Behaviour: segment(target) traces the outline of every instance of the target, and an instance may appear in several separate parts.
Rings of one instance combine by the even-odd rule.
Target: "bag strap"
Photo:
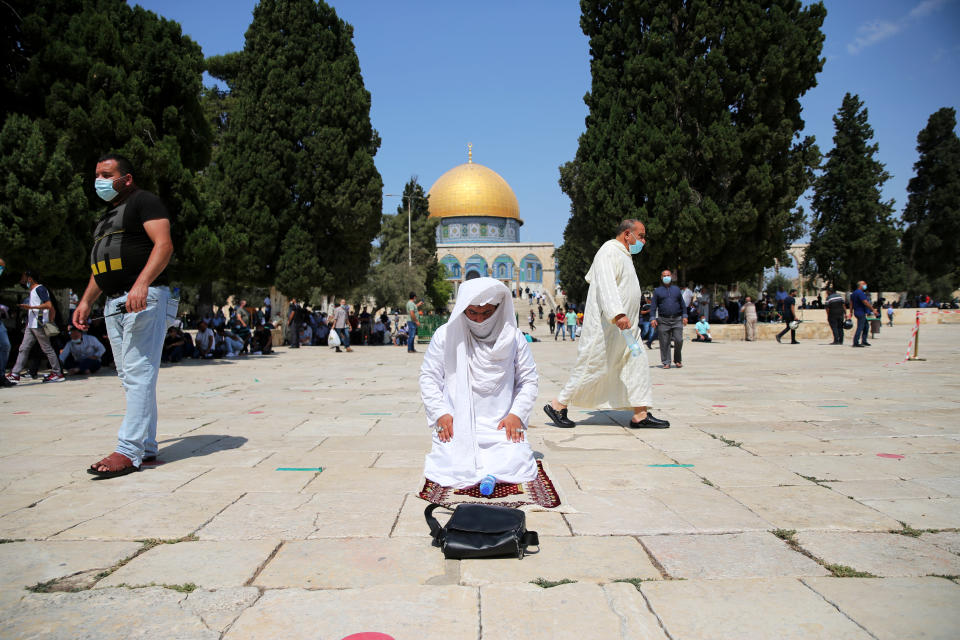
[[[433,539],[438,542],[442,533],[442,529],[437,519],[432,514],[434,510],[441,505],[436,504],[431,504],[425,508],[424,514],[426,521],[430,529],[430,533]]]
[[[522,547],[532,546],[539,546],[539,542],[538,533],[535,531],[527,531],[522,537],[521,542]]]

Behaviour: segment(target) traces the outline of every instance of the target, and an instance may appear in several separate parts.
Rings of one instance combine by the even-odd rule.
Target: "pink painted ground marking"
[[[902,459],[906,456],[900,454],[880,453],[877,454],[878,457],[896,459]]]
[[[723,408],[727,408],[727,405],[719,404],[710,405],[713,407]]]
[[[262,414],[265,412],[260,410],[256,410],[254,411],[250,411],[249,414]]]
[[[16,411],[18,412],[13,412],[13,415],[23,415],[31,413],[28,411]]]
[[[343,640],[394,640],[393,636],[377,632],[360,632],[362,633],[352,634],[342,639]]]

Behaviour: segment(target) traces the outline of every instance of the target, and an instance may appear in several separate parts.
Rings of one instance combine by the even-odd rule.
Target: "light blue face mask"
[[[629,249],[630,253],[634,255],[638,254],[642,251],[644,244],[638,241],[629,245]]]
[[[118,193],[113,187],[114,179],[102,178],[97,178],[95,181],[95,189],[98,196],[106,202],[110,202],[117,197]]]
[[[664,284],[668,285],[671,283],[672,279],[672,277],[670,276],[665,276],[667,277],[663,277],[662,280]]]
[[[862,287],[862,290],[865,291],[869,288],[867,286],[865,283]]]

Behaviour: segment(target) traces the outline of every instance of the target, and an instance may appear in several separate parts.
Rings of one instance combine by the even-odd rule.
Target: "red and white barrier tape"
[[[883,365],[886,366],[890,366],[903,364],[905,362],[909,361],[920,327],[920,318],[921,310],[917,310],[915,319],[915,323],[908,343],[905,357],[901,361],[894,363]]]

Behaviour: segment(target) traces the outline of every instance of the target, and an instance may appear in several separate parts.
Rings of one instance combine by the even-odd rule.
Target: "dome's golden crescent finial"
[[[468,142],[468,163],[472,163],[472,142]]]

